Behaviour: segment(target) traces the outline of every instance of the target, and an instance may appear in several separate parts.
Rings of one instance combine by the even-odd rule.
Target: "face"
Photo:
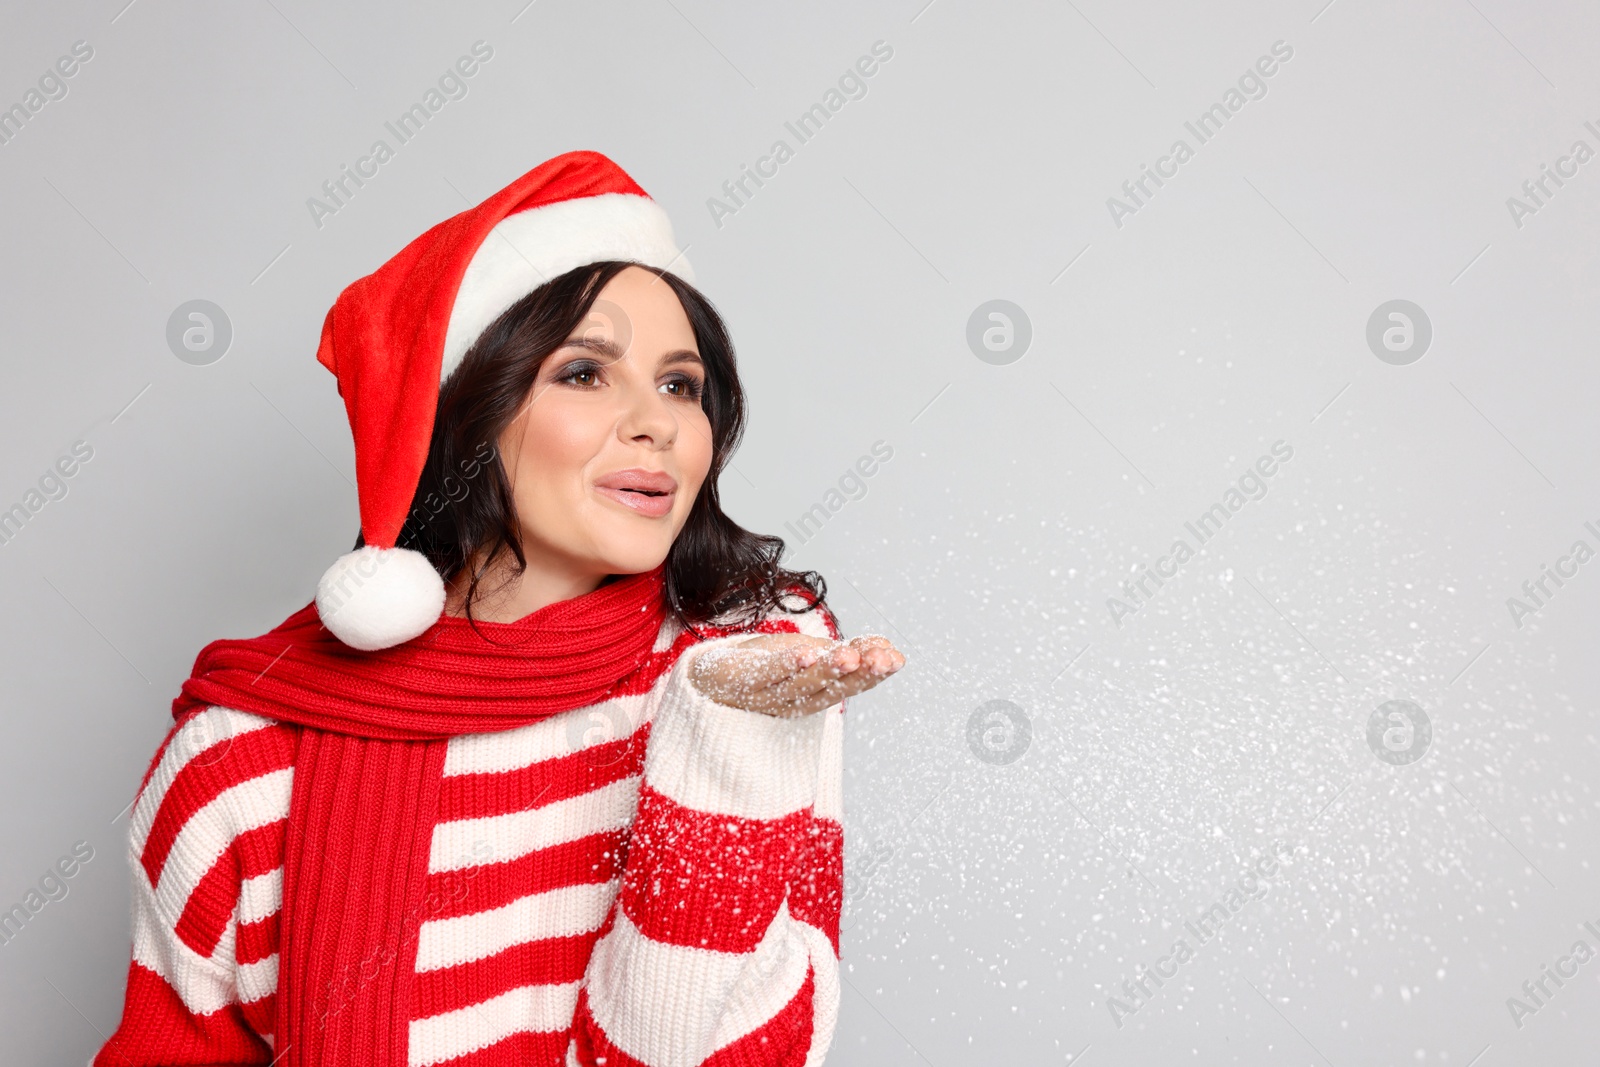
[[[543,364],[527,401],[500,440],[528,563],[565,568],[591,578],[644,572],[661,564],[686,521],[712,462],[711,425],[699,402],[707,378],[692,328],[675,292],[653,272],[629,266],[602,288],[587,318]]]

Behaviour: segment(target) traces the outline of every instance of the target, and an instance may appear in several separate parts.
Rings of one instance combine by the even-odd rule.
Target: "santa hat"
[[[446,595],[442,578],[423,554],[395,546],[420,480],[429,448],[440,387],[484,329],[522,296],[569,269],[604,260],[627,260],[665,269],[693,282],[692,269],[676,245],[667,213],[613,161],[597,152],[575,150],[541,164],[479,204],[429,229],[371,274],[346,287],[325,317],[317,359],[336,375],[353,433],[363,547],[338,559],[320,579],[315,600],[322,623],[346,644],[364,651],[390,647],[420,635],[439,619]]]

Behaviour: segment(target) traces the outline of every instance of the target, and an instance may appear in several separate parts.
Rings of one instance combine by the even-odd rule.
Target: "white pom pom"
[[[391,647],[420,635],[438,620],[444,607],[445,591],[441,577],[424,555],[411,549],[365,546],[339,558],[323,575],[317,586],[316,603],[321,622],[345,644],[363,651]]]

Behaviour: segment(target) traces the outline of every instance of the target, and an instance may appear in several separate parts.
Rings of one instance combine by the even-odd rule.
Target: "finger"
[[[713,696],[742,706],[773,711],[794,709],[827,678],[840,676],[841,668],[852,669],[859,666],[859,655],[838,642],[795,634],[764,636],[703,651],[693,669],[696,685]],[[785,636],[795,639],[791,647],[773,648],[770,639]],[[843,649],[843,655],[824,658],[824,653],[838,653]]]
[[[875,682],[863,684],[840,680],[828,684],[811,694],[795,698],[782,705],[780,714],[788,716],[809,714],[822,711],[836,706],[846,699],[872,686]]]
[[[792,677],[792,692],[807,694],[815,691],[823,683],[850,673],[859,668],[862,661],[860,652],[844,643],[836,643],[831,646],[797,650],[796,661],[799,667]]]
[[[863,653],[864,666],[870,674],[885,675],[895,672],[903,664],[904,659],[891,645],[870,645]]]
[[[854,669],[831,677],[822,677],[810,690],[797,693],[791,698],[792,702],[809,710],[820,710],[834,705],[846,698],[872,689],[896,671],[903,662],[903,657],[893,654],[898,663],[882,650],[875,650]],[[789,686],[780,685],[774,689],[774,694],[789,690]],[[802,684],[802,679],[796,678],[795,686]],[[875,666],[868,662],[873,659],[878,660]]]
[[[785,717],[819,711],[837,704],[840,700],[870,689],[903,666],[905,659],[886,639],[877,635],[865,635],[845,643],[812,638],[802,645],[781,650],[752,648],[748,642],[734,647],[748,653],[768,650],[773,654],[742,663],[730,655],[721,666],[714,664],[713,682],[733,687],[749,706],[759,706],[768,713]],[[715,655],[715,649],[704,654]]]
[[[824,682],[819,688],[806,696],[805,700],[817,702],[821,707],[830,707],[842,700],[870,690],[883,681],[886,676],[870,674],[864,670],[858,670],[840,678]]]
[[[892,648],[892,643],[889,638],[881,635],[867,634],[851,638],[848,643],[863,650],[870,647],[885,648]]]
[[[864,636],[850,639],[846,641],[836,641],[812,638],[809,645],[819,656],[845,649],[851,649],[859,654],[863,654],[872,649],[891,647],[886,638],[874,636]]]
[[[905,657],[895,648],[888,638],[878,635],[864,635],[851,643],[861,650],[866,665],[871,673],[885,675],[892,674],[905,664]]]
[[[793,669],[789,676],[773,684],[755,696],[774,714],[802,714],[828,707],[836,701],[820,702],[816,695],[823,692],[824,685],[859,670],[862,664],[860,654],[840,642],[827,645],[793,650]]]
[[[904,655],[888,644],[879,645],[875,644],[868,647],[861,653],[861,662],[856,670],[841,674],[840,681],[856,681],[864,683],[863,688],[869,688],[901,669],[906,661]]]

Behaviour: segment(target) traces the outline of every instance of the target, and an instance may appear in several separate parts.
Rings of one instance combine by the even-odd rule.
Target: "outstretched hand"
[[[845,698],[871,689],[904,666],[906,659],[884,636],[866,635],[840,642],[794,633],[763,635],[700,653],[692,665],[690,680],[699,691],[719,703],[777,717],[797,717],[827,709]]]

